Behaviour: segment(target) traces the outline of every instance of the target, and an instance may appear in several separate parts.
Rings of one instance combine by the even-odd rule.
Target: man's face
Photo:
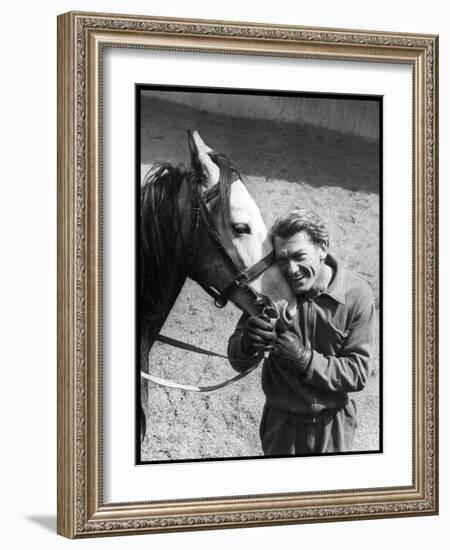
[[[275,254],[281,270],[295,294],[300,294],[306,292],[314,287],[321,270],[322,262],[325,258],[327,253],[327,246],[313,243],[308,233],[301,231],[288,238],[274,237]]]

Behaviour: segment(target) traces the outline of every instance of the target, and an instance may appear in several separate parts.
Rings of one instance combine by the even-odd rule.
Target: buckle
[[[225,307],[227,305],[228,301],[227,299],[222,297],[223,296],[219,296],[214,299],[214,304],[217,308],[221,309]]]

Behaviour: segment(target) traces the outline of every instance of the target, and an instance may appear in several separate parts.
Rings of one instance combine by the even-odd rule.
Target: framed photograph
[[[58,17],[58,533],[71,538],[107,535],[437,514],[438,510],[437,327],[437,139],[437,36],[71,12]]]
[[[155,189],[166,189],[178,177],[186,179],[194,168],[180,162],[190,160],[188,127],[201,128],[201,134],[215,136],[214,151],[226,152],[252,198],[239,196],[238,209],[231,221],[249,225],[249,233],[231,235],[229,249],[247,246],[253,251],[257,221],[249,213],[255,200],[268,227],[294,205],[319,214],[330,235],[330,258],[345,258],[345,263],[370,285],[370,297],[374,304],[373,316],[363,331],[368,342],[371,331],[376,333],[371,355],[358,364],[352,351],[350,363],[338,367],[353,369],[355,376],[348,389],[340,388],[338,401],[331,397],[333,389],[302,384],[289,407],[296,420],[307,421],[314,404],[339,409],[345,401],[353,423],[357,415],[350,408],[357,407],[364,424],[355,433],[356,440],[343,446],[328,445],[322,440],[310,448],[298,446],[291,451],[278,444],[269,451],[262,446],[259,427],[263,417],[268,431],[267,417],[274,415],[264,405],[265,401],[282,400],[287,388],[273,394],[274,358],[263,368],[262,379],[256,373],[244,381],[222,387],[219,380],[232,372],[227,355],[227,343],[242,314],[239,295],[225,307],[217,308],[213,297],[194,281],[204,282],[198,273],[178,284],[167,284],[171,273],[183,274],[186,270],[186,254],[179,252],[179,266],[167,251],[170,237],[165,238],[163,248],[168,260],[154,283],[159,302],[152,309],[161,313],[159,322],[151,320],[158,339],[150,338],[142,366],[138,358],[138,395],[143,395],[146,425],[142,438],[138,438],[137,463],[313,455],[358,452],[382,452],[381,400],[382,364],[380,351],[382,330],[380,274],[382,262],[382,191],[381,154],[382,98],[378,96],[319,94],[266,90],[136,85],[137,122],[135,139],[140,156],[136,192],[137,199]],[[328,302],[322,297],[310,302],[312,314],[320,317],[302,328],[302,339],[311,341],[328,332],[325,326],[318,326],[329,307],[337,321],[336,301]],[[137,348],[151,330],[144,327],[145,305],[151,283],[137,279],[136,306]],[[158,228],[165,225],[165,212],[174,222],[173,207],[167,205],[160,216],[148,212],[156,198],[152,197],[152,202],[136,212],[138,232],[135,238],[145,240],[149,219],[156,220]],[[340,356],[350,355],[348,341],[342,346],[342,334],[347,328],[347,315],[343,327],[331,321],[337,332],[327,335],[326,342],[336,341]],[[216,256],[213,278],[217,281],[222,255],[220,249],[208,251],[206,266]],[[137,246],[137,273],[142,273],[147,254],[142,244]],[[210,392],[174,380],[209,383]],[[260,279],[276,270],[276,281],[282,276],[275,265],[267,265]],[[185,249],[190,247],[191,229],[187,226],[183,241]],[[205,353],[208,349],[221,350],[221,358]],[[291,388],[295,387],[297,375],[285,381]],[[240,270],[236,269],[229,275],[232,282]],[[202,344],[195,355],[190,346]],[[237,183],[232,183],[230,191],[237,194]],[[155,232],[147,238],[152,243],[157,240]],[[163,299],[164,291],[172,289],[171,296]],[[154,266],[151,271],[152,276],[161,269]],[[259,285],[256,275],[251,285]],[[320,126],[313,120],[322,117]],[[342,193],[336,205],[336,193]],[[231,210],[236,199],[230,198]],[[168,231],[175,233],[171,222]],[[361,375],[368,378],[362,384]]]

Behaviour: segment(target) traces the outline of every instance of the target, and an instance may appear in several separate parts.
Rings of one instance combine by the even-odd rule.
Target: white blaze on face
[[[231,185],[230,200],[230,212],[231,224],[230,233],[232,242],[245,266],[249,267],[257,263],[273,249],[273,245],[262,217],[259,208],[241,181],[238,180]],[[278,264],[274,263],[257,278],[251,282],[251,286],[258,292],[269,296],[278,307],[280,313],[286,322],[294,318],[296,307],[296,298],[280,271]]]
[[[268,232],[261,215],[259,208],[241,181],[237,180],[231,185],[230,200],[231,236],[234,245],[245,266],[248,267],[256,263],[266,254],[271,250],[272,246],[268,237]]]

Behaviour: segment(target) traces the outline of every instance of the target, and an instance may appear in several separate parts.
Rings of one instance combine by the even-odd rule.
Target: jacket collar
[[[334,270],[334,276],[329,286],[324,292],[341,304],[345,304],[346,284],[345,286],[346,281],[345,270],[338,262],[335,257],[330,254],[329,253],[324,261]]]
[[[331,254],[327,254],[325,261],[326,264],[330,266],[333,270],[334,275],[332,281],[326,289],[322,291],[318,291],[314,289],[306,293],[306,297],[310,298],[314,298],[321,294],[326,294],[339,303],[345,304],[345,270]]]

